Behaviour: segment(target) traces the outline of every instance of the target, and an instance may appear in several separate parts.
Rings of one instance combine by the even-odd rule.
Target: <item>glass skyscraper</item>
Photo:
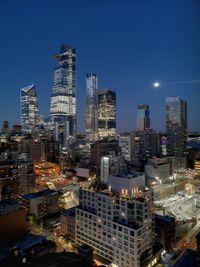
[[[185,156],[184,155],[184,154],[186,147],[187,122],[187,103],[179,97],[166,97],[166,123],[167,145],[167,154],[169,155],[173,155],[179,157]]]
[[[145,104],[140,104],[138,105],[137,118],[137,130],[140,131],[144,131],[150,128],[150,116],[149,105]]]
[[[36,91],[35,85],[31,85],[21,89],[20,94],[20,98],[21,118],[21,124],[23,131],[30,131],[39,123],[40,119],[40,117],[38,111],[38,104],[37,100]]]
[[[91,142],[97,140],[98,136],[98,89],[98,77],[95,75],[97,74],[88,73],[90,74],[86,74],[86,105],[85,130],[87,139]]]
[[[60,53],[54,56],[58,62],[58,66],[54,68],[54,73],[52,90],[50,108],[50,120],[57,128],[62,127],[69,127],[65,131],[70,133],[68,134],[73,136],[76,132],[76,95],[75,72],[75,64],[76,58],[75,49],[70,46],[66,45],[61,45]]]
[[[107,89],[105,90],[99,91],[98,96],[98,135],[100,139],[104,138],[109,137],[115,138],[116,134],[116,95],[114,91]]]

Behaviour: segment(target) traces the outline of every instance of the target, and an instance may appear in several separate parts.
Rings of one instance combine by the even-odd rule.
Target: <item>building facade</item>
[[[108,189],[97,190],[93,187],[80,189],[80,206],[76,210],[76,243],[79,244],[86,243],[94,248],[95,253],[106,259],[119,267],[142,267],[147,265],[152,256],[152,247],[154,240],[154,226],[153,203],[153,192],[142,186],[140,178],[135,182],[133,181],[135,177],[121,177],[122,181],[118,188],[116,188],[116,181],[118,181],[119,177],[108,177]]]
[[[107,89],[105,90],[99,91],[98,96],[98,135],[99,139],[108,138],[115,138],[116,134],[116,93],[111,90]]]
[[[39,121],[38,104],[37,98],[35,85],[30,85],[20,90],[20,105],[21,113],[20,111],[21,117],[21,123],[23,131],[30,131],[35,127],[38,125]]]
[[[140,104],[138,105],[137,116],[137,130],[140,131],[145,131],[146,129],[150,129],[150,114],[149,105],[145,104]]]
[[[187,124],[187,103],[179,97],[167,97],[166,100],[166,123],[167,145],[167,154],[173,156],[180,157],[184,156],[184,154],[186,147]]]
[[[148,159],[148,161],[146,165],[145,166],[145,174],[149,182],[152,182],[152,180],[157,180],[158,184],[163,184],[169,182],[170,172],[170,165],[168,161],[168,158],[164,157],[165,158],[159,158],[153,157],[155,158]]]
[[[131,133],[131,143],[132,147],[131,154],[131,160],[134,166],[142,170],[144,169],[144,166],[149,158],[155,157],[158,151],[158,133],[151,129],[148,130],[142,131],[135,131]]]
[[[98,176],[100,175],[101,159],[103,156],[107,157],[111,156],[112,157],[121,155],[121,150],[118,144],[118,141],[116,140],[98,140],[100,141],[96,141],[92,144],[91,145],[91,156],[90,161],[92,165],[96,171],[96,175]]]
[[[71,209],[64,210],[60,217],[61,219],[61,234],[70,238],[73,240],[75,240],[75,208],[69,208]]]
[[[28,233],[29,229],[28,228],[28,224],[26,216],[27,214],[25,210],[26,209],[21,209],[19,203],[15,200],[3,200],[5,201],[0,201],[0,237],[1,235],[0,242],[0,247],[7,246],[21,237]]]
[[[101,158],[101,162],[100,177],[102,183],[107,183],[108,174],[109,175],[116,175],[120,173],[124,173],[127,172],[127,165],[125,159],[122,155],[110,155],[105,157],[105,156]]]
[[[155,217],[155,225],[156,241],[161,244],[162,244],[164,249],[168,251],[173,251],[173,243],[175,242],[176,238],[176,233],[175,229],[176,227],[176,223],[175,218],[168,216],[163,216],[156,214]]]
[[[54,69],[54,73],[52,90],[50,108],[50,120],[53,124],[57,131],[62,130],[63,135],[65,131],[69,133],[69,135],[74,135],[76,132],[76,95],[75,72],[75,67],[76,57],[75,50],[73,47],[66,45],[61,45],[60,53],[55,56],[58,62],[58,66]]]
[[[127,161],[130,162],[131,158],[131,137],[129,133],[120,133],[118,137],[119,145],[119,146],[121,149],[122,154]]]
[[[33,163],[30,161],[22,161],[9,160],[5,161],[0,161],[0,201],[3,200],[14,199],[19,197],[20,195],[28,193],[33,191],[35,186],[35,176]]]
[[[98,139],[98,90],[98,76],[97,78],[96,74],[90,73],[88,74],[86,74],[86,100],[85,129],[86,137],[89,142],[93,142]]]
[[[59,196],[57,191],[52,190],[48,189],[44,189],[43,191],[38,191],[40,192],[26,194],[22,196],[22,207],[26,209],[27,210],[29,214],[32,214],[36,217],[34,218],[40,219],[50,214],[58,212],[59,208],[58,207]]]

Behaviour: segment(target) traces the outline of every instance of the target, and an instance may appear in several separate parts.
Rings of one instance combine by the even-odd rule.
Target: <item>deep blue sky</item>
[[[156,129],[165,129],[165,97],[178,95],[188,101],[188,129],[193,130],[200,130],[200,83],[182,84],[170,84],[170,82],[200,79],[200,18],[199,14],[200,6],[199,0],[52,0],[0,0],[0,107],[0,125],[5,120],[9,120],[11,124],[19,122],[19,89],[32,83],[36,84],[40,111],[48,116],[53,69],[56,63],[52,55],[59,51],[61,42],[70,44],[76,48],[77,54],[77,70],[78,128],[81,132],[84,128],[85,90],[85,74],[92,71],[98,75],[100,88],[111,88],[116,90],[117,96],[117,127],[119,131],[132,130],[136,124],[136,116],[137,104],[142,103],[150,104],[152,127]],[[151,83],[157,80],[162,81],[162,87],[157,90],[152,88]]]

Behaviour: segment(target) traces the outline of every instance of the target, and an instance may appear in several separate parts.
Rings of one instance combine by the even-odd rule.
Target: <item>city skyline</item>
[[[151,127],[157,130],[165,130],[165,96],[179,96],[188,102],[188,130],[199,130],[200,120],[198,116],[199,83],[176,83],[177,81],[198,80],[199,76],[199,49],[200,39],[197,35],[200,23],[196,11],[199,4],[195,1],[188,2],[179,0],[160,4],[157,0],[151,4],[146,1],[139,3],[125,0],[125,4],[120,1],[101,1],[101,3],[94,4],[90,1],[67,3],[61,0],[59,5],[50,0],[48,7],[37,0],[29,4],[22,0],[21,5],[5,1],[1,2],[1,26],[3,40],[0,46],[1,66],[2,74],[0,80],[1,87],[3,91],[0,102],[0,123],[7,119],[12,124],[20,122],[20,89],[32,83],[37,87],[38,103],[42,114],[47,118],[49,109],[53,70],[56,65],[52,55],[57,53],[59,46],[63,43],[71,44],[76,49],[77,55],[77,93],[78,131],[84,131],[85,122],[84,118],[86,97],[85,74],[91,72],[96,73],[99,78],[99,89],[110,88],[116,90],[117,106],[117,128],[119,132],[136,129],[137,104],[147,103],[150,107],[151,113]],[[162,84],[159,88],[153,88],[152,83],[157,81]],[[74,20],[73,11],[78,14],[78,18]],[[69,10],[68,16],[65,15],[65,7]],[[12,15],[7,19],[8,9]],[[32,19],[37,12],[37,21]],[[56,16],[52,25],[52,15]]]

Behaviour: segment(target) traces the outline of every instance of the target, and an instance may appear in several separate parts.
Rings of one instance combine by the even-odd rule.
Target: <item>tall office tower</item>
[[[92,146],[90,147],[91,151],[91,157],[90,161],[94,168],[99,169],[100,167],[101,162],[101,158],[105,156],[105,157],[112,156],[116,156],[120,155],[121,157],[121,150],[118,144],[118,141],[116,140],[99,140],[90,145]]]
[[[108,176],[107,189],[104,184],[102,187],[98,184],[95,188],[95,184],[87,188],[80,188],[80,204],[76,209],[75,240],[77,244],[85,243],[93,247],[96,254],[111,262],[114,266],[125,267],[141,267],[146,266],[151,259],[152,255],[152,250],[155,233],[154,235],[153,191],[145,187],[145,176],[130,175],[126,176]]]
[[[98,90],[97,92],[98,84],[98,79],[96,75],[97,74],[88,73],[90,74],[86,74],[86,110],[85,127],[86,137],[89,142],[93,142],[97,140],[98,138],[98,130],[97,132],[98,126]]]
[[[98,93],[98,135],[100,139],[102,139],[108,137],[115,138],[116,132],[116,95],[114,91],[108,89],[104,90],[103,90]]]
[[[150,116],[149,105],[145,104],[140,104],[138,105],[137,118],[137,130],[139,131],[143,131],[150,128]]]
[[[92,165],[97,177],[103,176],[105,174],[101,174],[106,171],[107,174],[115,174],[125,169],[126,165],[125,160],[121,153],[121,148],[120,148],[117,140],[109,140],[105,139],[103,140],[98,140],[91,144],[90,149],[90,157],[91,155],[90,161],[91,165]],[[117,170],[117,172],[114,171]]]
[[[36,91],[35,85],[31,85],[21,89],[20,94],[21,92],[20,99],[21,117],[21,121],[22,129],[25,131],[30,131],[39,124],[38,118],[39,120],[38,105]]]
[[[187,122],[187,103],[179,97],[166,97],[166,123],[167,145],[167,154],[169,155],[173,155],[177,157],[181,157],[185,155],[184,154],[186,147]]]
[[[69,132],[69,135],[73,136],[76,132],[76,96],[75,73],[75,62],[76,58],[75,49],[70,46],[66,45],[61,45],[60,53],[55,56],[58,61],[58,66],[54,68],[54,73],[52,90],[50,108],[50,120],[55,126],[56,130],[62,128],[69,127],[69,130],[63,130],[63,132]]]
[[[132,149],[131,138],[130,133],[120,133],[118,137],[119,147],[121,147],[122,154],[127,161],[130,161],[131,159],[131,147]]]
[[[131,134],[131,160],[133,164],[138,170],[142,171],[144,170],[144,166],[149,158],[151,158],[157,155],[158,151],[159,142],[158,141],[158,133],[151,129],[143,131],[133,131]]]

